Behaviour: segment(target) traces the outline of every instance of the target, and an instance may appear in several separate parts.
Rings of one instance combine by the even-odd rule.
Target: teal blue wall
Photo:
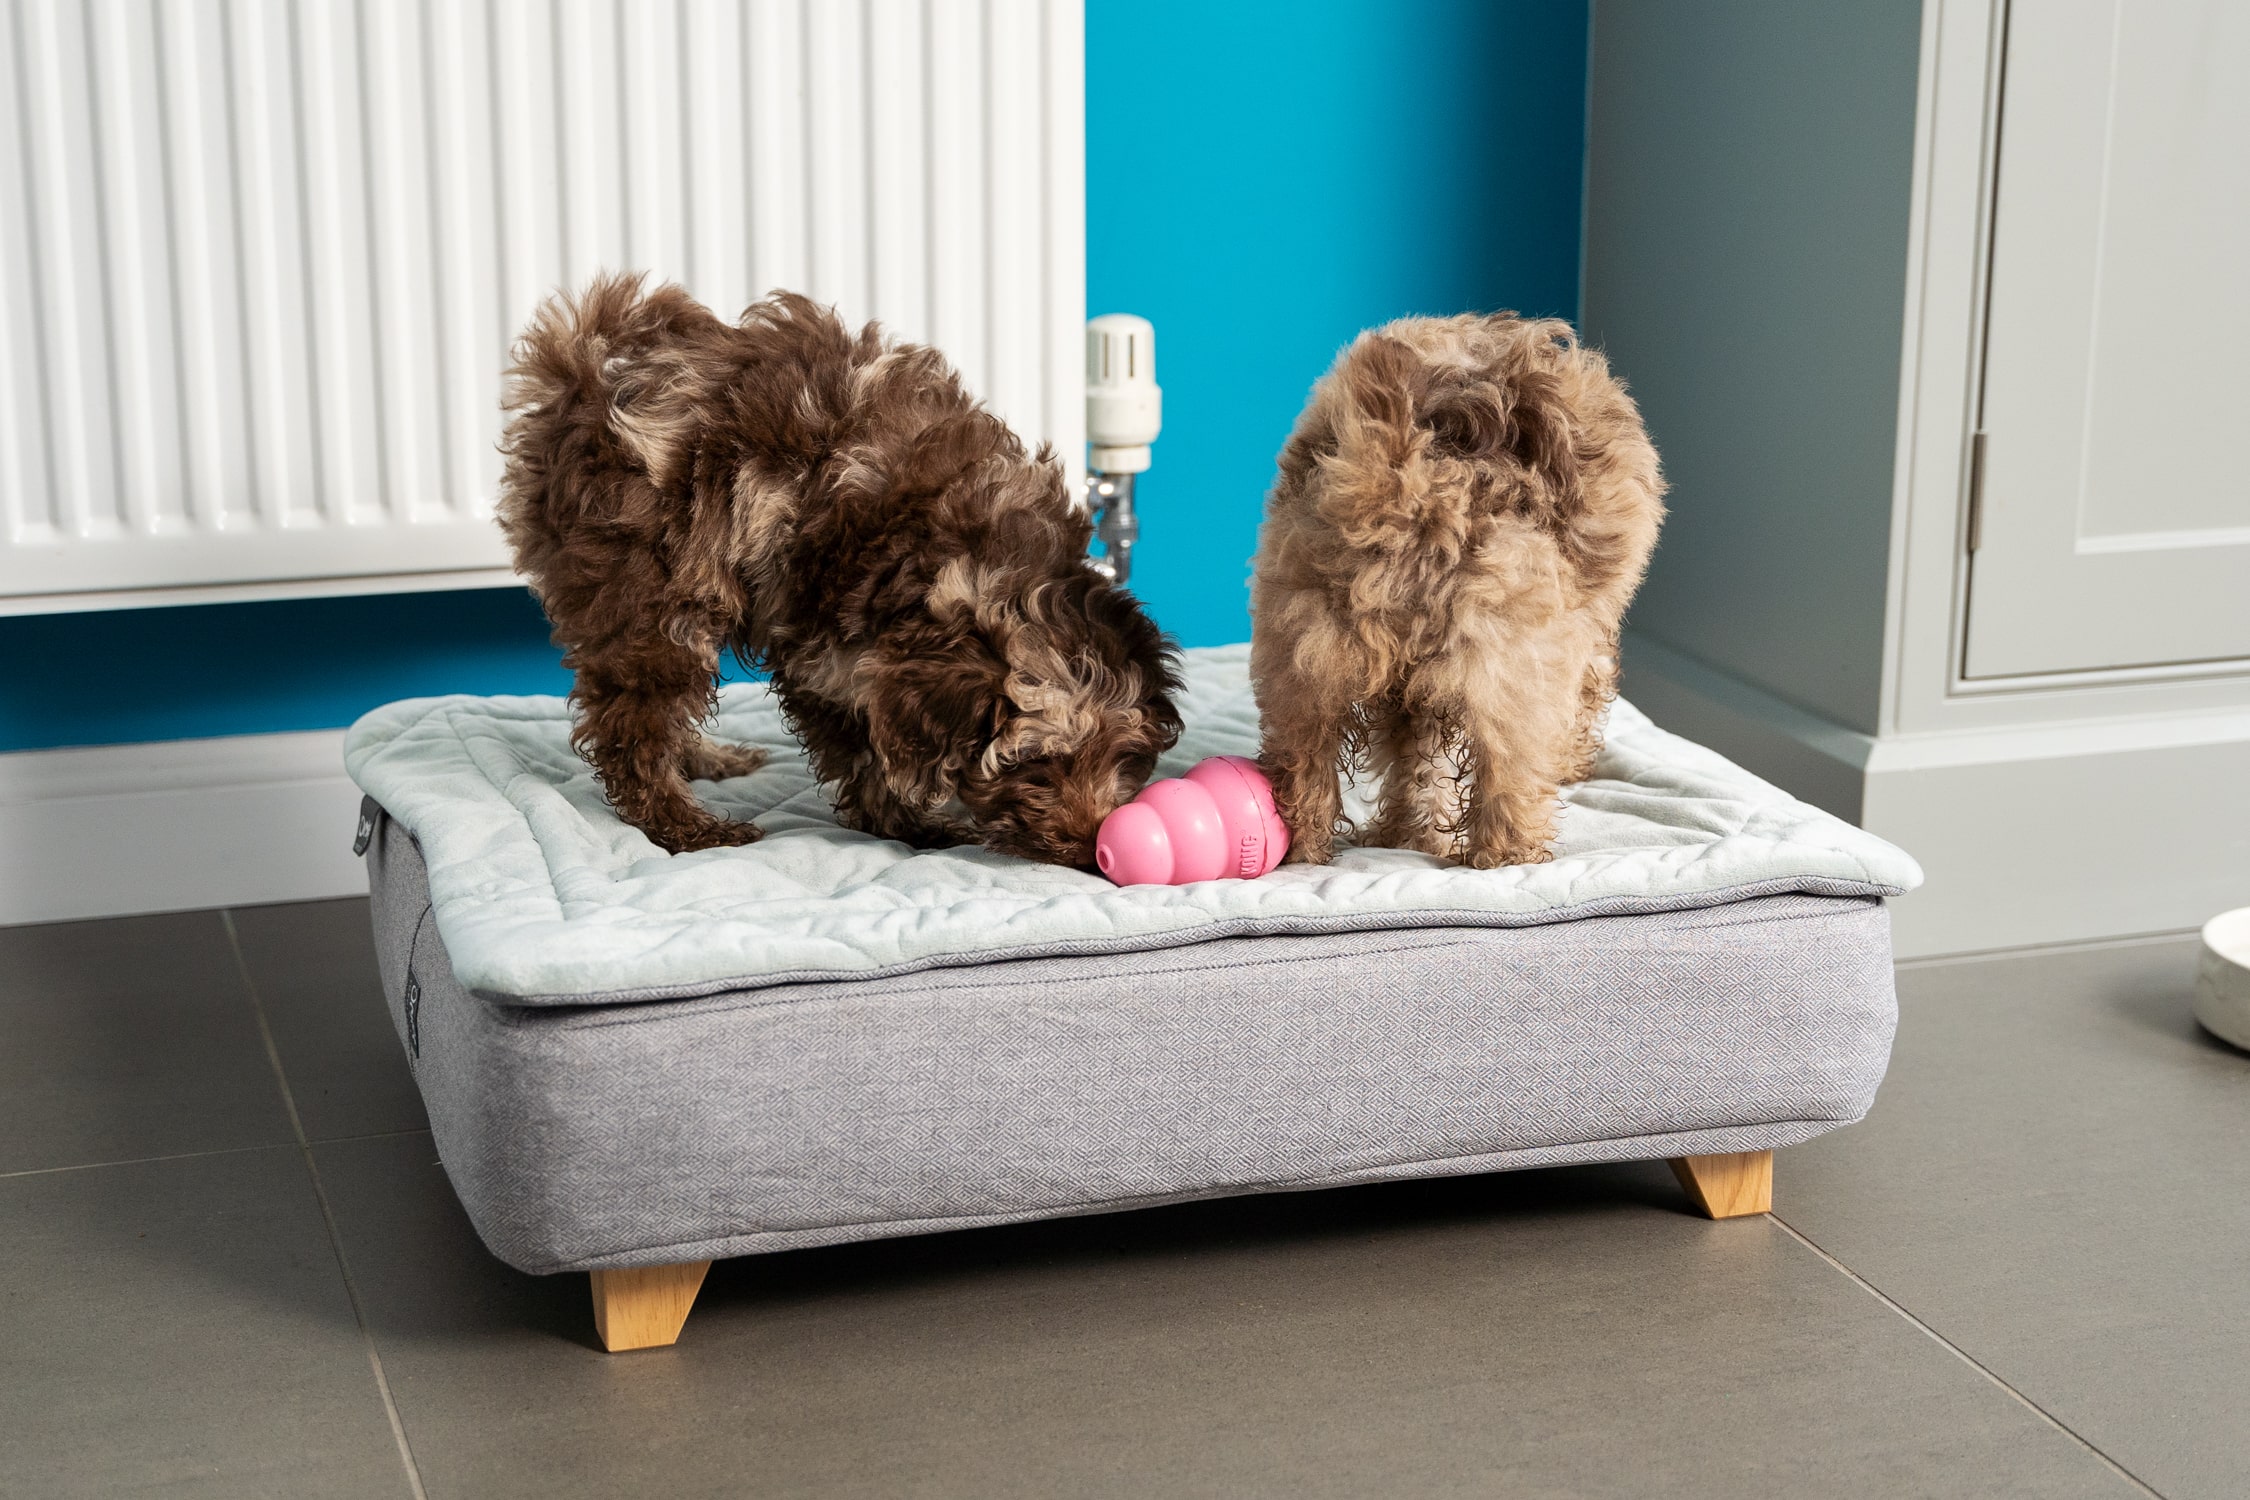
[[[572,681],[548,643],[545,619],[527,592],[505,589],[37,616],[0,621],[0,750],[114,743],[339,727],[387,700],[436,693],[566,693]]]
[[[1408,313],[1503,307],[1576,315],[1587,27],[1585,0],[1087,0],[1088,201],[1136,203],[1132,215],[1092,217],[1088,238],[1089,312],[1136,311],[1156,322],[1167,421],[1144,496],[1134,582],[1163,624],[1190,645],[1246,639],[1248,561],[1274,457],[1312,381],[1357,329]],[[389,698],[443,692],[542,693],[568,690],[536,607],[518,590],[0,618],[0,750],[336,727]]]
[[[1247,574],[1274,460],[1313,382],[1358,330],[1406,314],[1498,309],[1576,317],[1588,14],[1580,0],[1342,0],[1213,4],[1183,0],[1090,0],[1087,8],[1088,200],[1139,204],[1133,215],[1088,214],[1088,312],[1133,311],[1154,322],[1166,421],[1152,470],[1138,485],[1143,533],[1133,580],[1163,625],[1191,646],[1247,639]]]

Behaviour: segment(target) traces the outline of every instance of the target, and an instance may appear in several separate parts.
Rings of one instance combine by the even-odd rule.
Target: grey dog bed
[[[448,1174],[483,1241],[511,1266],[537,1273],[650,1266],[1218,1196],[1570,1163],[1736,1153],[1786,1146],[1862,1117],[1885,1070],[1895,1017],[1887,913],[1879,895],[1747,891],[1692,907],[1513,925],[1416,925],[1236,936],[1150,949],[1009,959],[856,978],[756,980],[682,996],[513,997],[462,986],[433,915],[428,867],[415,836],[371,803],[365,831],[382,979]]]
[[[766,690],[742,683],[721,692],[715,731],[770,752],[757,773],[697,788],[705,802],[767,831],[750,847],[668,856],[614,816],[569,741],[569,707],[555,698],[442,698],[388,704],[353,726],[345,760],[368,798],[363,821],[384,986],[450,1178],[487,1246],[525,1272],[589,1270],[603,1343],[614,1350],[671,1341],[708,1259],[1222,1195],[1603,1160],[1673,1158],[1706,1211],[1733,1215],[1763,1207],[1771,1151],[1861,1117],[1885,1069],[1894,1018],[1886,899],[1919,882],[1912,859],[1615,704],[1594,776],[1564,791],[1552,862],[1476,872],[1404,850],[1349,848],[1327,867],[1287,866],[1257,880],[1118,889],[1096,876],[965,848],[922,852],[841,829]],[[1186,653],[1182,736],[1158,774],[1259,743],[1245,647]]]

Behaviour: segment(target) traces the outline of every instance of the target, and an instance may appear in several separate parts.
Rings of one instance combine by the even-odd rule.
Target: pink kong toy
[[[1096,861],[1101,871],[1117,884],[1181,884],[1225,877],[1256,878],[1277,866],[1289,847],[1289,832],[1277,812],[1270,782],[1251,759],[1223,755],[1202,760],[1183,777],[1150,783],[1134,800],[1109,813],[1097,835]]]

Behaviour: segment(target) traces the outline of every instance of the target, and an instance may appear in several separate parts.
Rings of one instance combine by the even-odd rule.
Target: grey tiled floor
[[[1715,1225],[1690,1217],[1661,1165],[1563,1170],[1198,1205],[720,1263],[676,1349],[610,1358],[593,1348],[583,1277],[521,1277],[482,1252],[448,1189],[377,995],[363,903],[345,902],[0,931],[0,1494],[253,1496],[1000,1495],[2241,1496],[2250,1493],[2250,1059],[2201,1038],[2185,1015],[2193,946],[2177,940],[1908,967],[1901,974],[1903,1021],[1891,1078],[1870,1120],[1781,1156],[1777,1216]]]

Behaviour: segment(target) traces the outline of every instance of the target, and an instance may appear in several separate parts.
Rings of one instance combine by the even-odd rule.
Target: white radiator
[[[943,348],[1017,429],[1081,458],[1083,281],[1082,13],[1075,0],[0,0],[0,614],[504,582],[507,556],[493,522],[499,382],[509,338],[543,294],[608,267],[647,268],[730,314],[773,286],[793,287]]]

